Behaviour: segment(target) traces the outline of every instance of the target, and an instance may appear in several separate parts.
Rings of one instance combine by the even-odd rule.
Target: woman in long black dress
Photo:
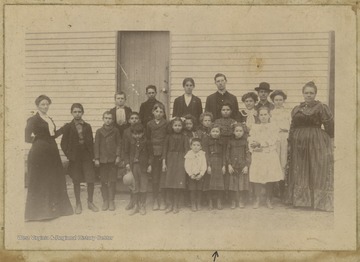
[[[57,131],[54,123],[51,118],[46,114],[51,103],[51,99],[44,95],[40,95],[35,101],[38,111],[35,115],[28,119],[25,131],[25,141],[32,144],[28,157],[28,167],[29,181],[25,212],[25,221],[52,219],[60,216],[73,215],[73,210],[68,197],[65,178],[65,174],[63,168],[55,138],[61,134],[61,129]]]
[[[289,168],[287,178],[287,182],[288,186],[287,191],[286,202],[294,206],[307,207],[327,211],[333,211],[333,200],[334,180],[333,157],[334,123],[333,116],[328,106],[315,99],[317,92],[317,86],[312,82],[308,82],[303,88],[304,102],[294,108],[291,113],[292,119],[289,136],[289,144],[290,148],[289,157]]]

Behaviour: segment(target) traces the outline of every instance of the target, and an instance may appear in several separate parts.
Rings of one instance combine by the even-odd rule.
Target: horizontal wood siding
[[[178,96],[183,94],[182,82],[185,77],[193,77],[196,85],[193,93],[200,97],[205,107],[206,96],[216,91],[213,76],[219,72],[224,73],[228,78],[227,89],[238,97],[239,107],[244,108],[241,97],[244,93],[251,91],[261,82],[269,82],[272,89],[281,89],[287,93],[288,97],[286,107],[290,109],[303,101],[301,89],[304,84],[309,81],[314,81],[318,87],[317,99],[328,104],[329,50],[329,32],[321,33],[265,33],[243,34],[180,34],[172,33],[171,38],[171,59],[170,63],[171,75],[171,94],[170,103],[172,112],[173,101]]]
[[[26,61],[25,59],[26,75],[26,110],[29,117],[36,111],[36,107],[34,103],[35,98],[41,94],[46,94],[51,98],[53,103],[49,111],[49,115],[53,118],[58,128],[59,127],[72,120],[70,109],[72,103],[79,103],[83,104],[85,110],[84,119],[92,125],[94,133],[102,124],[102,113],[112,107],[114,103],[113,96],[116,89],[116,36],[117,32],[113,31],[105,32],[71,32],[27,33],[25,43]]]

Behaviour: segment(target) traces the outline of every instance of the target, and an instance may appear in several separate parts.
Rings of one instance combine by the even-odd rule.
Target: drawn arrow
[[[219,252],[215,251],[212,256],[213,258],[214,256],[214,260],[213,261],[215,262],[216,258],[219,257],[218,253]]]

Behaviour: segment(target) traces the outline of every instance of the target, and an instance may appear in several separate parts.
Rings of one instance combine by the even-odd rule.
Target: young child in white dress
[[[200,207],[203,184],[203,179],[202,179],[204,175],[207,170],[207,165],[205,153],[202,149],[201,144],[201,140],[198,138],[192,138],[190,146],[191,150],[189,150],[185,156],[185,171],[189,177],[188,184],[188,188],[191,193],[191,210],[195,212],[195,211],[200,210],[201,206]]]
[[[260,107],[258,113],[260,121],[260,124],[253,125],[250,131],[249,141],[250,149],[252,153],[252,163],[250,167],[250,182],[254,183],[255,191],[254,209],[259,207],[262,188],[265,186],[266,192],[266,203],[268,208],[273,208],[272,204],[273,186],[274,182],[277,182],[283,179],[283,173],[280,165],[280,161],[276,149],[277,143],[279,139],[278,136],[277,127],[273,123],[269,123],[270,115],[270,109],[266,107]]]

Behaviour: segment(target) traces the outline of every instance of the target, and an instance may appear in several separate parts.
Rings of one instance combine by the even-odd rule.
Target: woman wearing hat
[[[25,211],[25,221],[52,219],[60,216],[71,215],[74,213],[68,197],[64,172],[55,138],[61,134],[62,129],[57,130],[53,121],[47,114],[51,100],[48,96],[40,95],[35,101],[38,111],[35,115],[28,119],[25,131],[25,141],[32,144],[28,157],[28,161],[29,183]]]
[[[327,211],[333,211],[333,185],[334,181],[333,166],[333,151],[334,123],[333,116],[328,106],[315,99],[317,92],[317,86],[312,82],[307,82],[302,89],[303,96],[305,101],[293,109],[291,114],[292,118],[291,126],[289,136],[289,143],[290,147],[289,156],[289,166],[287,182],[286,202],[297,207],[309,207],[316,209]]]
[[[270,102],[268,100],[269,93],[273,91],[273,90],[270,89],[270,87],[269,83],[265,82],[261,82],[258,87],[255,88],[255,89],[258,93],[259,99],[260,99],[258,103],[256,104],[255,109],[258,110],[262,107],[267,107],[271,110],[275,109],[274,108],[274,105]]]

